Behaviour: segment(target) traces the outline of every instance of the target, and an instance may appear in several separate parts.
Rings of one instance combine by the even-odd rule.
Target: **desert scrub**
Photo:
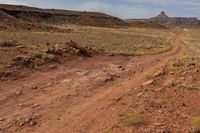
[[[200,132],[200,117],[194,117],[192,120],[191,125],[195,132]]]
[[[135,112],[135,113],[128,114],[125,118],[124,120],[127,124],[131,125],[135,125],[142,124],[144,122],[142,116],[138,113]]]
[[[5,68],[6,67],[2,64],[0,64],[0,71],[4,70]]]
[[[164,69],[165,72],[168,73],[172,73],[177,70],[176,69],[172,64],[168,64],[170,65],[166,65]]]
[[[196,30],[192,29],[194,30],[188,30],[187,34],[185,35],[181,38],[183,42],[186,46],[186,51],[183,57],[180,58],[181,61],[185,63],[194,62],[198,65],[200,65],[200,55],[199,57],[200,53],[200,30]]]
[[[17,42],[13,40],[0,40],[0,47],[12,47],[17,46]]]
[[[41,60],[43,62],[59,62],[59,59],[56,55],[44,53],[39,51],[34,51],[36,52],[31,53],[30,57],[32,58],[36,58]]]
[[[71,40],[72,40],[79,44],[83,47],[89,47],[97,49],[101,49],[109,54],[114,54],[119,55],[117,54],[128,55],[140,55],[160,53],[169,50],[170,46],[169,41],[175,34],[172,30],[150,29],[133,28],[121,29],[110,28],[88,27],[79,27],[75,26],[70,28],[75,32],[67,33],[59,33],[53,32],[55,33],[39,32],[31,32],[28,34],[25,32],[9,33],[3,33],[5,32],[0,33],[1,38],[5,40],[14,39],[21,44],[27,44],[31,46],[34,46],[40,49],[45,49],[47,43],[55,44],[59,44],[60,47]],[[77,53],[80,51],[76,51]]]
[[[192,90],[196,90],[200,89],[197,85],[184,83],[180,82],[175,82],[175,81],[171,83],[171,86],[174,87],[182,89]]]

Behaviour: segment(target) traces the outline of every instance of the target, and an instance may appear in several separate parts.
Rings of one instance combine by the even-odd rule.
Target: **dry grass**
[[[2,64],[0,64],[0,71],[4,70],[5,68],[6,67]]]
[[[87,27],[71,26],[66,28],[72,28],[74,32],[68,33],[62,33],[40,32],[0,32],[1,39],[13,39],[20,43],[25,44],[31,47],[39,48],[41,49],[45,47],[47,43],[54,44],[63,44],[68,41],[72,40],[83,46],[87,46],[92,47],[97,49],[101,49],[108,53],[118,54],[131,55],[136,55],[153,54],[162,52],[170,49],[170,44],[169,46],[168,40],[174,36],[174,34],[171,30],[147,29],[135,28],[121,29],[105,28]]]
[[[142,124],[144,122],[142,116],[138,113],[132,113],[128,115],[127,115],[124,120],[124,121],[130,125],[135,125]]]
[[[191,124],[193,129],[197,132],[200,132],[200,117],[194,117],[192,120]]]
[[[180,58],[182,61],[186,63],[186,62],[189,63],[194,62],[199,65],[200,65],[200,55],[199,57],[200,53],[200,30],[196,30],[192,29],[194,30],[188,30],[186,35],[182,37],[182,39],[185,44],[187,48],[184,56]]]

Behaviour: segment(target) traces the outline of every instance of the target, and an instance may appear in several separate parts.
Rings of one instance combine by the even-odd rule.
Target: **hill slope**
[[[1,4],[0,7],[0,13],[1,17],[0,19],[12,21],[17,21],[33,23],[50,24],[72,24],[88,26],[93,26],[108,27],[112,27],[127,26],[127,23],[120,19],[106,14],[95,12],[88,12],[70,11],[66,10],[46,9],[42,9],[31,7],[21,6],[9,5],[5,5]]]
[[[23,6],[11,5],[0,4],[0,29],[14,29],[19,28],[17,29],[29,30],[52,31],[59,31],[61,30],[55,27],[52,27],[52,25],[70,24],[77,25],[86,26],[107,27],[129,27],[150,28],[156,28],[161,29],[165,28],[165,27],[158,24],[155,24],[147,22],[139,22],[141,21],[135,22],[125,21],[119,18],[108,15],[103,13],[95,12],[91,12],[71,11],[67,10],[49,9],[43,9],[32,7]]]

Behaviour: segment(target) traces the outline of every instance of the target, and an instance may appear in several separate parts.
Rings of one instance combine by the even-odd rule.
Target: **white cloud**
[[[3,4],[9,4],[22,5],[26,5],[26,3],[22,2],[21,2],[18,0],[0,0],[0,3]]]

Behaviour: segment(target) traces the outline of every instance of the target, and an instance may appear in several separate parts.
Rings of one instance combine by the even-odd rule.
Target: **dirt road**
[[[170,51],[157,55],[138,57],[125,57],[121,56],[107,57],[98,55],[88,59],[78,57],[74,57],[68,60],[64,63],[60,65],[43,67],[36,71],[30,72],[26,72],[27,76],[13,81],[0,82],[0,132],[17,132],[24,133],[28,132],[47,133],[91,133],[118,132],[128,132],[141,131],[146,127],[129,128],[122,120],[124,115],[128,113],[133,102],[141,103],[136,97],[143,91],[141,86],[148,79],[146,78],[163,69],[165,65],[179,56],[184,53],[185,47],[179,40],[181,33],[171,40],[172,47]]]

